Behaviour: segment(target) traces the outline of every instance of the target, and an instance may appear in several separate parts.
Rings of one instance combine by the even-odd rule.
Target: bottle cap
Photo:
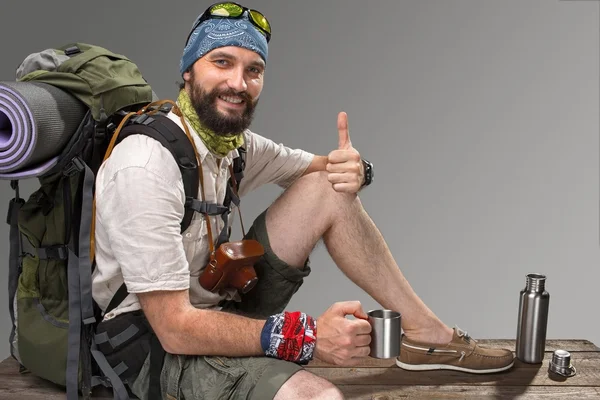
[[[571,365],[571,356],[568,351],[557,349],[553,354],[552,359],[549,364],[549,371],[565,377],[571,377],[575,375],[576,371],[575,367]]]

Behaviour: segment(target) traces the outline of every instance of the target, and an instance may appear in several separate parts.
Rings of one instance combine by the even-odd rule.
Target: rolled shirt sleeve
[[[273,183],[278,185],[283,188],[287,188],[304,173],[314,158],[314,155],[301,149],[292,149],[255,133],[246,130],[245,136],[246,148],[247,153],[246,158],[246,167],[244,171],[244,178],[241,183],[240,188],[240,195],[244,195],[265,184]]]

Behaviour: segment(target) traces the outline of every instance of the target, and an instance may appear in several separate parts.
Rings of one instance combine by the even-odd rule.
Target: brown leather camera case
[[[199,279],[201,286],[207,290],[214,292],[227,287],[233,287],[245,293],[252,289],[257,281],[256,273],[253,266],[264,253],[264,248],[257,240],[242,240],[241,241],[227,242],[221,244],[211,257],[209,262]]]

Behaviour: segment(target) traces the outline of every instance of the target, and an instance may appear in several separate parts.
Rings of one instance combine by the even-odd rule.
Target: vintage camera
[[[208,264],[200,276],[199,281],[202,287],[207,290],[213,292],[218,292],[219,290],[232,287],[244,294],[251,290],[256,284],[258,280],[254,267],[254,265],[264,253],[264,248],[257,240],[242,240],[241,241],[227,242],[221,244],[218,248],[211,256]]]

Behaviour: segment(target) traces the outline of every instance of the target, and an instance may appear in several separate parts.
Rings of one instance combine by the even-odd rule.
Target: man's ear
[[[189,67],[183,74],[182,76],[184,80],[186,83],[190,81],[190,79],[191,73]]]

